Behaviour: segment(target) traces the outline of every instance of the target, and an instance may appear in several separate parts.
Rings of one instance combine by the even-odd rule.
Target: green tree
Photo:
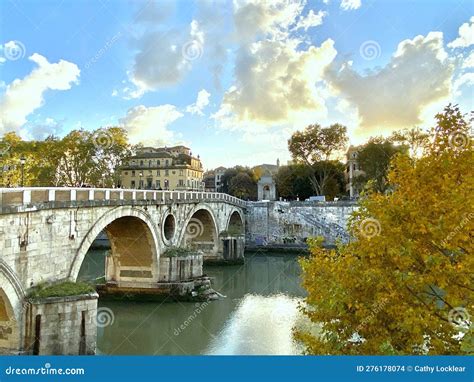
[[[347,143],[347,130],[345,126],[338,124],[334,124],[326,128],[322,128],[319,124],[309,125],[304,131],[298,131],[293,134],[288,142],[288,148],[294,160],[305,164],[308,168],[313,170],[308,173],[311,184],[316,195],[323,195],[326,183],[331,177],[331,157],[337,152],[343,149]],[[318,172],[313,171],[316,164],[318,164]]]
[[[303,311],[320,329],[319,333],[296,329],[296,337],[304,343],[307,354],[460,354],[466,352],[474,353],[472,330],[469,317],[473,310],[474,229],[474,183],[472,175],[474,156],[468,122],[456,106],[449,105],[444,112],[436,116],[437,124],[432,130],[433,140],[426,148],[424,157],[414,160],[404,153],[395,157],[388,179],[394,191],[386,195],[372,191],[361,202],[360,208],[354,215],[348,228],[354,240],[333,250],[322,249],[320,240],[312,240],[311,257],[302,261],[303,284],[308,293]],[[465,333],[462,341],[456,337],[460,331]]]
[[[358,161],[360,168],[364,173],[364,174],[358,176],[355,181],[356,186],[361,189],[369,183],[377,192],[385,192],[388,186],[387,181],[387,176],[391,160],[397,153],[406,152],[407,148],[406,146],[397,146],[389,140],[378,137],[370,139],[358,152]]]
[[[252,179],[248,173],[244,172],[240,172],[230,180],[230,185],[229,190],[230,194],[242,199],[256,198],[256,185],[254,179]]]

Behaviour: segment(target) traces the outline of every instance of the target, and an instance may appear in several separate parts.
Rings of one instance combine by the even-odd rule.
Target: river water
[[[299,354],[300,350],[292,337],[292,329],[300,316],[298,305],[304,295],[304,291],[300,286],[300,268],[294,255],[258,255],[246,254],[245,265],[229,266],[213,266],[205,267],[204,272],[213,278],[213,288],[227,297],[207,303],[163,302],[99,301],[97,349],[99,354],[160,355],[209,354],[222,355],[271,354]],[[103,275],[104,265],[104,251],[91,250],[86,258],[79,278],[90,279]]]

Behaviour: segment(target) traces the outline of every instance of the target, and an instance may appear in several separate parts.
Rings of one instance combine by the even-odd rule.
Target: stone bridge
[[[242,255],[244,247],[245,219],[244,214],[245,202],[229,195],[220,193],[113,189],[65,188],[22,188],[18,189],[0,189],[0,349],[13,351],[25,349],[30,341],[32,347],[39,346],[38,333],[43,319],[38,312],[46,314],[46,305],[25,308],[27,290],[40,284],[62,281],[76,281],[84,259],[92,243],[101,232],[106,232],[111,244],[111,252],[107,257],[105,275],[106,281],[125,288],[152,288],[161,283],[177,282],[202,276],[202,260],[231,259]],[[55,319],[75,309],[85,309],[80,317],[70,317],[81,328],[78,332],[79,349],[74,350],[62,349],[37,351],[36,354],[51,352],[79,354],[87,327],[91,326],[90,338],[95,336],[95,315],[94,306],[87,308],[86,302],[71,302],[63,298],[49,314],[55,325],[68,325]],[[182,264],[186,269],[172,269],[172,258],[166,256],[166,251],[174,247],[185,247],[194,249],[200,256],[191,257],[190,264]],[[43,330],[43,337],[56,335]]]

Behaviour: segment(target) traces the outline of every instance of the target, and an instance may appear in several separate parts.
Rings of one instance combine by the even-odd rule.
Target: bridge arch
[[[129,206],[121,206],[107,212],[101,216],[84,237],[77,251],[69,273],[69,279],[75,281],[78,276],[83,261],[92,243],[102,231],[106,232],[111,244],[111,256],[107,256],[106,267],[106,281],[127,282],[141,281],[149,283],[157,281],[159,266],[159,235],[149,214],[140,209]]]
[[[219,241],[218,237],[219,231],[219,226],[213,210],[208,206],[204,204],[198,204],[188,215],[182,229],[180,242],[182,247],[190,247],[202,251],[205,257],[216,257],[219,249]]]
[[[0,354],[6,354],[17,353],[21,348],[23,313],[23,306],[25,294],[20,282],[15,275],[14,271],[2,260],[0,260]]]
[[[229,217],[226,226],[226,230],[227,232],[232,234],[243,235],[245,232],[245,220],[242,214],[239,210],[235,209],[229,214]]]

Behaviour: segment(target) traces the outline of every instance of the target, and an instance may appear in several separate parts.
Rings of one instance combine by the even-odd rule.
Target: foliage
[[[322,128],[319,124],[309,125],[304,131],[298,131],[293,134],[288,142],[288,147],[292,156],[295,161],[304,163],[309,169],[308,176],[314,191],[318,195],[323,195],[327,181],[331,178],[331,157],[338,151],[342,150],[346,146],[347,140],[347,130],[345,126],[338,124],[334,124],[326,128]],[[318,173],[315,172],[315,165],[318,164]]]
[[[468,122],[456,106],[449,105],[442,114],[436,115],[437,125],[432,131],[433,140],[426,145],[424,157],[414,159],[402,154],[394,158],[388,180],[393,189],[393,193],[385,194],[371,192],[361,202],[360,208],[351,221],[349,229],[354,240],[333,250],[321,249],[321,240],[314,239],[310,242],[311,258],[301,261],[303,272],[303,284],[309,293],[302,311],[315,323],[321,324],[323,334],[316,336],[304,331],[296,331],[296,337],[304,343],[307,353],[317,354],[460,354],[473,351],[472,327],[468,331],[469,315],[473,314],[473,271],[474,188],[472,173],[474,158]],[[462,341],[453,337],[461,331],[466,332]]]
[[[235,166],[235,167],[227,169],[224,173],[221,178],[222,192],[241,198],[251,199],[255,199],[257,195],[257,179],[256,175],[250,168],[241,166]]]
[[[371,138],[358,152],[358,161],[360,168],[364,173],[363,175],[359,175],[355,180],[355,186],[361,189],[368,183],[378,192],[384,192],[388,189],[387,178],[390,163],[393,157],[399,153],[406,152],[406,146],[397,146],[389,140],[378,137],[376,138]]]
[[[239,173],[234,177],[230,180],[229,193],[239,198],[243,199],[256,198],[256,184],[254,180],[246,173]]]
[[[21,185],[21,171],[20,158],[25,157],[24,174],[24,186],[65,186],[78,187],[84,185],[99,187],[110,187],[118,184],[118,167],[132,154],[126,131],[122,128],[117,127],[99,128],[94,131],[74,130],[61,139],[51,136],[42,141],[24,141],[14,133],[6,133],[0,141],[0,158],[1,174],[0,185],[10,187]]]
[[[418,127],[415,127],[411,129],[406,129],[399,131],[394,132],[389,139],[396,144],[405,146],[409,148],[409,152],[411,157],[417,157],[423,153],[423,148],[427,146],[429,142],[429,134]]]
[[[325,182],[324,193],[327,197],[327,200],[331,200],[336,196],[342,193],[344,188],[344,165],[337,161],[331,161],[328,163],[317,163],[310,168],[303,164],[297,164],[286,166],[281,166],[276,176],[276,184],[279,196],[290,200],[298,197],[302,200],[306,199],[315,194],[314,193],[309,177],[312,170],[319,180],[324,174],[322,167],[327,167],[326,173],[329,177]]]
[[[183,257],[195,255],[197,254],[196,251],[189,248],[185,248],[173,246],[167,249],[163,254],[164,257]]]
[[[55,284],[40,284],[30,290],[27,297],[34,299],[38,298],[57,297],[62,297],[79,295],[91,293],[95,291],[94,287],[86,283],[80,282],[72,282],[68,281]]]

